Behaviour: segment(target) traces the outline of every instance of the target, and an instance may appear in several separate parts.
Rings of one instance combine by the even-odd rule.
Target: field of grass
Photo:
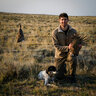
[[[0,96],[96,96],[96,16],[92,17],[88,16],[70,16],[69,19],[70,19],[69,24],[78,31],[78,33],[82,35],[86,35],[88,37],[87,42],[87,44],[83,46],[78,57],[77,69],[76,74],[77,72],[77,83],[75,83],[71,84],[70,82],[66,80],[61,82],[58,82],[51,85],[53,86],[44,86],[44,82],[39,80],[38,80],[37,76],[38,74],[41,70],[45,70],[49,65],[54,65],[54,47],[52,44],[52,39],[51,35],[53,30],[57,27],[58,27],[59,22],[58,21],[58,16],[52,15],[24,14],[1,13],[0,13]],[[25,39],[23,42],[17,43],[17,36],[19,29],[19,24],[21,23]]]

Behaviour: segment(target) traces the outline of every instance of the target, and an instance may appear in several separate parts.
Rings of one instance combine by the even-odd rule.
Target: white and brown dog
[[[53,66],[49,66],[47,69],[47,70],[40,71],[38,75],[38,79],[43,80],[44,80],[44,85],[48,85],[50,82],[50,81],[54,82],[54,80],[56,72],[56,67]]]

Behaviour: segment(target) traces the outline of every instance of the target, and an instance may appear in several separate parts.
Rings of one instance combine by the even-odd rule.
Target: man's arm
[[[57,37],[54,31],[52,34],[52,38],[54,46],[60,51],[64,52],[68,52],[68,46],[62,46],[60,45]]]

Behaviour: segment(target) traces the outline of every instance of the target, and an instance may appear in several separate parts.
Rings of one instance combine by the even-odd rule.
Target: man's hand
[[[68,49],[72,49],[73,46],[71,42],[68,47]]]

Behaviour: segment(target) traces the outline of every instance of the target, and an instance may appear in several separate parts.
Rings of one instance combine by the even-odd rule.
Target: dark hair
[[[66,17],[68,20],[68,16],[67,13],[62,13],[59,15],[59,19],[62,17]]]
[[[56,67],[54,66],[49,66],[46,71],[47,74],[49,71],[56,71]]]

